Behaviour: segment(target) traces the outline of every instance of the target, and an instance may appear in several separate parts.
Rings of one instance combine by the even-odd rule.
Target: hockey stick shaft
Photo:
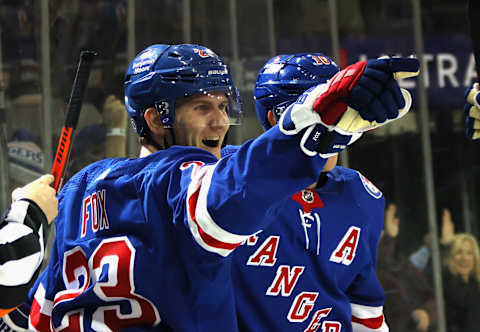
[[[51,173],[54,177],[53,188],[58,192],[61,188],[66,167],[67,167],[72,140],[72,134],[77,125],[82,104],[84,94],[88,81],[93,60],[97,53],[92,51],[82,51],[79,60],[69,100],[67,107],[66,118],[61,134],[53,164]]]

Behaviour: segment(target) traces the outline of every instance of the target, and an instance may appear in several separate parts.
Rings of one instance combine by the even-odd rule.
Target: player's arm
[[[319,156],[311,157],[302,152],[300,148],[300,135],[294,138],[284,135],[276,127],[255,139],[243,144],[236,152],[216,161],[199,158],[195,161],[181,163],[182,189],[186,194],[175,204],[183,208],[174,211],[185,211],[185,224],[197,243],[206,250],[226,257],[247,238],[261,229],[265,214],[269,207],[279,200],[315,182],[325,163],[325,159]]]
[[[53,244],[49,259],[48,265],[34,282],[32,287],[28,291],[28,295],[22,304],[15,308],[4,316],[0,318],[0,331],[50,331],[52,309],[55,296],[58,292],[66,289],[62,279],[58,279],[58,275],[61,274],[62,263],[59,258],[57,243],[56,239]]]
[[[0,300],[0,315],[4,315],[12,308],[22,303],[26,298],[28,292],[37,278],[44,255],[47,226],[56,215],[58,201],[55,196],[55,190],[48,185],[54,180],[51,175],[46,175],[21,188],[15,190],[12,195],[14,201],[0,225],[0,291],[1,295]]]
[[[212,186],[208,192],[209,205],[208,209],[220,223],[235,211],[242,218],[240,222],[220,225],[238,234],[250,234],[262,227],[263,213],[274,203],[308,186],[316,181],[327,158],[341,151],[347,144],[367,130],[371,130],[401,117],[410,109],[411,99],[408,91],[400,89],[397,79],[401,77],[416,76],[419,70],[418,60],[413,58],[384,58],[375,60],[359,62],[338,73],[327,83],[306,91],[283,113],[278,126],[271,129],[256,139],[245,144],[236,152],[218,162],[217,171],[212,170],[211,183],[219,184],[218,189]],[[329,137],[346,137],[346,143],[342,144],[336,139],[330,140]],[[226,205],[225,195],[231,199],[235,207]],[[217,202],[222,202],[221,208],[217,208]],[[240,207],[244,207],[243,211],[237,212]]]
[[[364,268],[347,290],[347,294],[350,300],[352,312],[352,327],[354,332],[385,332],[389,331],[388,325],[383,313],[383,306],[385,301],[385,297],[383,289],[377,276],[377,266],[378,246],[384,222],[385,208],[385,200],[383,194],[367,180],[359,174],[360,178],[358,181],[361,192],[357,195],[358,203],[366,208],[363,214],[365,229],[361,231],[366,237],[365,241],[368,241],[368,252],[361,253],[363,256],[358,258],[364,260]]]
[[[187,197],[187,224],[198,243],[207,250],[226,256],[252,234],[263,229],[266,211],[274,204],[315,182],[318,178],[329,154],[315,152],[322,137],[334,132],[350,137],[369,129],[373,129],[392,120],[399,118],[399,109],[410,109],[394,77],[400,72],[418,72],[418,61],[414,59],[394,60],[389,59],[364,63],[360,66],[348,68],[326,86],[307,91],[283,113],[279,126],[272,128],[257,138],[242,145],[238,151],[223,158],[215,164],[199,165],[197,170],[192,171]],[[336,153],[346,147],[330,141],[326,143],[327,152]],[[308,145],[315,153],[305,149],[305,136],[309,141]],[[373,81],[375,81],[373,92],[366,88]],[[352,105],[361,111],[355,111],[348,105]],[[322,127],[316,136],[315,129]],[[349,121],[343,121],[347,115]]]

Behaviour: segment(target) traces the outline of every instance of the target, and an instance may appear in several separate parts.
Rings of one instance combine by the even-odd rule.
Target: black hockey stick
[[[97,53],[92,51],[81,51],[79,60],[67,108],[65,123],[63,127],[54,160],[51,173],[54,177],[53,188],[58,192],[62,185],[63,179],[69,156],[72,140],[73,131],[77,125],[82,104],[84,94],[88,81],[93,60]]]

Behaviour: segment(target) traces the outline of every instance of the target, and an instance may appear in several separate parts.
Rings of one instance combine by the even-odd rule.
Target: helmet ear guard
[[[169,101],[160,101],[154,103],[154,106],[161,118],[161,122],[166,126],[171,126],[171,122],[173,122],[172,117],[170,110],[170,106],[168,102]]]

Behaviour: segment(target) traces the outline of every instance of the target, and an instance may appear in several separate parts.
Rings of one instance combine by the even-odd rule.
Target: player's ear
[[[267,113],[267,118],[268,122],[272,127],[276,125],[277,123],[276,119],[272,110],[269,110]]]
[[[154,107],[149,107],[144,113],[144,118],[149,128],[149,132],[147,136],[141,142],[142,146],[146,147],[150,152],[150,153],[167,148],[173,144],[173,139],[171,131],[164,127],[164,125],[161,120],[161,117],[158,112]]]
[[[144,113],[144,118],[151,132],[155,134],[163,134],[164,132],[164,126],[161,120],[161,118],[159,114],[155,108],[153,107],[149,107]]]

